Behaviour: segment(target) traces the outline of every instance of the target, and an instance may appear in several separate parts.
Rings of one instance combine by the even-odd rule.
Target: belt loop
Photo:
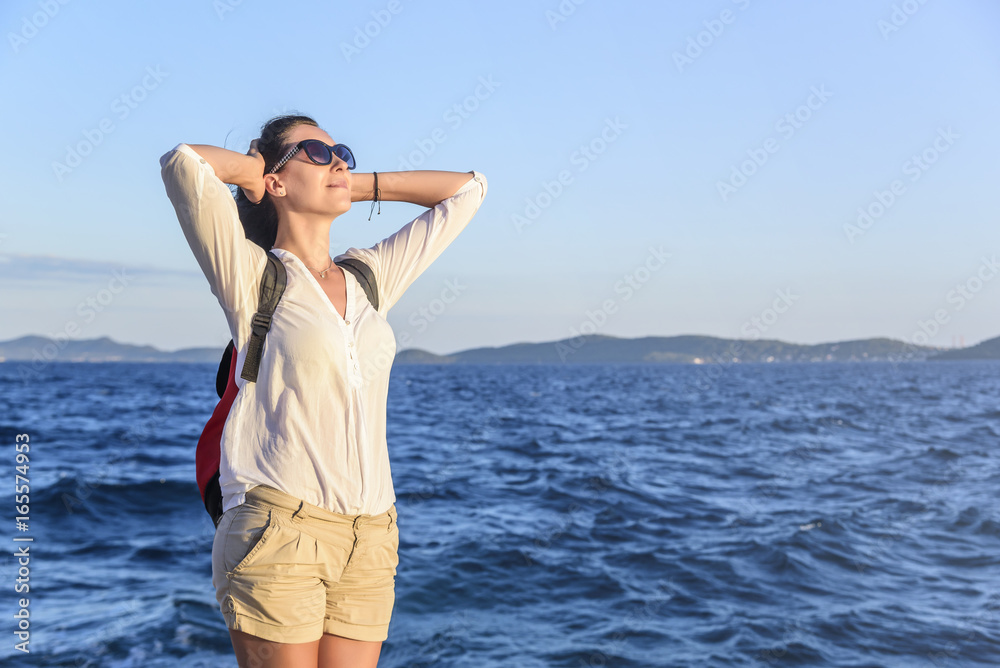
[[[298,508],[292,513],[291,517],[294,518],[299,517],[303,514],[303,510],[305,509],[305,501],[300,501]]]
[[[395,520],[394,516],[393,515],[392,508],[391,506],[388,512],[389,516],[389,522],[387,526],[387,532],[391,532],[392,526]]]

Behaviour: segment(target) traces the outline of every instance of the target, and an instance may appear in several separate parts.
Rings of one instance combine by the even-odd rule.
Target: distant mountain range
[[[954,350],[914,345],[886,338],[878,338],[812,345],[793,344],[774,340],[740,340],[692,335],[664,337],[623,338],[596,334],[543,343],[520,343],[497,347],[475,348],[443,356],[419,349],[406,349],[397,353],[394,364],[490,364],[629,363],[634,364],[739,362],[752,363],[906,361],[977,359],[1000,359],[1000,336],[972,347]],[[27,336],[0,343],[0,362],[174,362],[219,363],[223,348],[190,348],[167,353],[153,347],[119,343],[107,337],[83,340],[54,340],[39,336]]]
[[[942,352],[934,356],[932,360],[969,360],[992,359],[1000,359],[1000,337],[996,337],[982,342],[974,346],[958,349],[953,349]]]
[[[224,348],[191,348],[170,352],[162,351],[151,346],[140,346],[116,342],[109,338],[57,340],[39,336],[27,336],[0,343],[0,362],[20,361],[45,362],[49,361],[82,362],[219,362]]]

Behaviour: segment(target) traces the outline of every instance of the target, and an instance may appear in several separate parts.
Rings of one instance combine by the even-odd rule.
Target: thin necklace
[[[333,261],[331,257],[329,266],[324,270],[320,270],[316,268],[310,267],[306,264],[307,268],[308,268],[318,272],[321,278],[325,278],[326,275],[329,271],[333,264]]]

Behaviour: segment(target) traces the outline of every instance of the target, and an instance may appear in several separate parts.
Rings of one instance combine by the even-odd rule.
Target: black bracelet
[[[380,192],[378,187],[377,172],[373,172],[374,178],[374,194],[372,207],[372,211],[374,211],[376,202],[379,202]],[[371,216],[371,211],[368,219],[370,222]],[[380,202],[378,212],[380,216]]]

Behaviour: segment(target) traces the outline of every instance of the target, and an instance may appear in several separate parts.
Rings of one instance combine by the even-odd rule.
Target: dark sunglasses
[[[356,165],[354,156],[350,149],[344,144],[337,144],[332,147],[319,140],[313,139],[308,139],[299,142],[280,160],[274,165],[268,173],[272,174],[277,171],[301,149],[312,162],[319,165],[327,165],[331,163],[334,155],[346,163],[349,170],[355,169]]]

